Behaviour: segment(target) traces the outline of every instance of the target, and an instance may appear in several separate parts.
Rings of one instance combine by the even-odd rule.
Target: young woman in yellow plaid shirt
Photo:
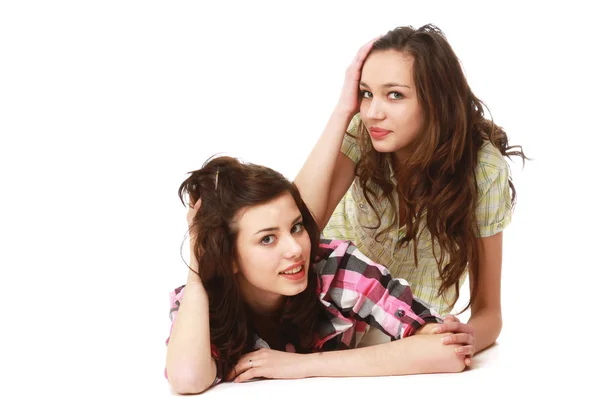
[[[388,267],[392,275],[407,280],[416,295],[444,314],[451,312],[458,298],[459,289],[469,275],[471,319],[459,331],[445,340],[458,342],[462,337],[473,333],[474,342],[460,350],[469,357],[493,344],[499,335],[502,325],[500,290],[502,255],[502,231],[509,224],[516,194],[505,157],[514,155],[526,159],[519,146],[509,146],[507,136],[503,129],[484,117],[483,104],[471,91],[455,54],[441,31],[435,26],[427,25],[416,30],[411,27],[397,28],[363,46],[347,70],[342,95],[325,129],[295,180],[304,200],[313,213],[326,238],[350,240],[368,257]],[[458,318],[449,314],[440,329],[450,331],[456,328]]]

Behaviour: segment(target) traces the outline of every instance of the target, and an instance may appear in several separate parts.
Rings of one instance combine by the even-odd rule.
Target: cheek
[[[409,133],[415,134],[419,131],[422,124],[422,119],[419,107],[415,105],[411,104],[406,104],[396,108],[390,112],[390,116],[393,120],[394,126],[395,124],[397,130],[402,131]]]
[[[245,261],[240,266],[240,273],[242,273],[246,280],[253,284],[258,284],[271,274],[279,267],[279,259],[275,256],[275,252],[269,251],[260,248],[256,248],[239,255],[240,259]]]
[[[302,251],[305,258],[309,258],[310,257],[311,247],[311,243],[310,238],[308,234],[308,232],[304,231],[300,241],[299,241],[302,247]]]

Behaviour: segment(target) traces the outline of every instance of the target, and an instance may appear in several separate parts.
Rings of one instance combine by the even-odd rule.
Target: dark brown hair
[[[216,348],[218,353],[217,364],[224,377],[228,374],[243,354],[253,350],[255,333],[233,271],[233,265],[236,255],[237,219],[241,210],[268,202],[287,193],[291,194],[302,215],[304,227],[308,233],[311,241],[311,262],[315,260],[319,246],[320,233],[313,217],[302,199],[296,186],[281,174],[267,167],[241,162],[233,158],[224,156],[207,160],[201,169],[195,171],[180,185],[178,193],[183,204],[187,205],[184,199],[186,193],[192,206],[199,198],[202,202],[190,228],[190,235],[195,237],[193,251],[199,265],[199,276],[209,297],[209,317],[211,342]],[[304,291],[287,299],[281,315],[282,330],[286,340],[295,346],[297,352],[310,352],[316,338],[314,334],[316,320],[324,310],[317,296],[318,277],[313,269],[308,269],[308,286]]]
[[[479,260],[477,250],[478,235],[475,212],[478,196],[475,168],[478,164],[478,152],[485,141],[489,141],[505,156],[519,156],[525,161],[521,146],[509,146],[507,136],[503,129],[484,117],[484,103],[473,94],[464,75],[458,58],[441,31],[435,25],[426,25],[418,29],[411,27],[400,27],[388,32],[374,43],[371,52],[394,50],[413,57],[413,78],[424,121],[420,135],[410,146],[409,156],[395,172],[401,206],[406,216],[406,235],[398,242],[398,246],[408,245],[412,241],[414,248],[414,262],[418,264],[417,246],[420,222],[425,215],[425,224],[431,235],[432,245],[439,244],[440,254],[435,254],[441,281],[438,295],[444,295],[452,286],[456,290],[452,305],[458,300],[460,278],[468,267],[470,272],[471,289],[470,298],[465,310],[474,303],[478,293]],[[372,205],[376,193],[368,185],[374,183],[381,188],[385,197],[393,204],[393,185],[387,165],[394,156],[390,153],[379,153],[372,147],[366,127],[360,120],[356,130],[362,156],[355,168],[366,199],[378,216],[377,228],[381,227],[381,217]],[[394,208],[394,218],[391,224],[380,232],[377,236],[390,231],[398,222],[399,210]],[[516,191],[509,175],[512,208],[515,204]]]

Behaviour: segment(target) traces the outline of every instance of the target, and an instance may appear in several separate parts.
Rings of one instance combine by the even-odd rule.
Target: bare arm
[[[413,336],[400,340],[373,346],[356,349],[310,354],[308,376],[323,377],[377,376],[462,372],[465,367],[463,357],[456,354],[454,348],[459,346],[448,346],[441,343],[441,335]]]
[[[178,313],[173,325],[167,349],[167,371],[168,379],[173,389],[179,394],[193,394],[202,392],[212,385],[216,377],[216,364],[211,355],[208,310],[208,296],[198,277],[194,275],[188,279]]]
[[[194,394],[203,392],[215,382],[217,371],[216,364],[211,354],[210,332],[209,325],[209,302],[207,293],[197,273],[199,267],[193,249],[190,250],[191,257],[190,268],[187,281],[179,307],[175,315],[168,343],[166,366],[168,379],[173,389],[179,394]],[[195,212],[191,206],[187,216],[190,224]],[[190,234],[190,244],[191,248],[194,237]]]
[[[374,39],[361,48],[352,62],[347,69],[344,83],[339,101],[323,132],[294,181],[308,207],[313,214],[320,229],[324,228],[337,205],[350,186],[354,177],[354,163],[340,151],[345,133],[354,115],[359,111],[359,92],[358,88],[361,75],[362,65],[372,46]]]
[[[318,225],[321,230],[325,227],[335,208],[350,186],[354,178],[354,162],[340,152],[344,135],[353,115],[336,110],[331,116],[326,127],[294,181],[298,188],[303,199],[314,216]]]
[[[478,283],[479,287],[478,297],[471,307],[471,315],[467,324],[462,324],[455,316],[449,316],[444,319],[443,325],[435,327],[430,331],[434,333],[443,333],[448,332],[453,333],[446,339],[446,343],[453,344],[466,344],[462,349],[461,354],[474,355],[494,344],[502,330],[501,289],[502,243],[502,231],[491,236],[478,239],[478,248],[480,267]],[[470,281],[471,287],[475,281]],[[466,336],[472,336],[472,340]]]
[[[458,345],[444,345],[441,340],[442,335],[430,335],[412,336],[399,340],[374,346],[348,350],[342,350],[319,353],[302,354],[263,349],[244,355],[237,364],[236,369],[240,375],[235,378],[235,382],[243,382],[259,377],[275,379],[298,379],[310,377],[347,377],[370,376],[390,376],[435,373],[453,373],[463,371],[465,367],[464,356],[455,352]]]
[[[502,231],[492,236],[480,238],[478,248],[480,262],[479,283],[479,293],[477,298],[471,309],[471,316],[467,324],[474,328],[475,332],[475,353],[480,352],[495,343],[502,329],[501,294],[502,239]]]

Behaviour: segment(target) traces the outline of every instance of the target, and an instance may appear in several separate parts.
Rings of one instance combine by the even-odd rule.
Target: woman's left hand
[[[433,329],[431,333],[438,334],[444,334],[441,340],[445,344],[458,344],[462,346],[457,349],[457,353],[465,356],[465,363],[468,367],[471,363],[471,358],[474,354],[475,344],[475,331],[473,327],[467,324],[462,323],[455,315],[449,315],[443,319],[443,323]]]
[[[238,383],[247,381],[256,378],[285,379],[298,379],[307,377],[307,369],[308,354],[302,354],[278,351],[270,349],[261,349],[256,351],[246,354],[241,358],[230,375],[227,380],[231,380],[235,377],[234,382]]]

